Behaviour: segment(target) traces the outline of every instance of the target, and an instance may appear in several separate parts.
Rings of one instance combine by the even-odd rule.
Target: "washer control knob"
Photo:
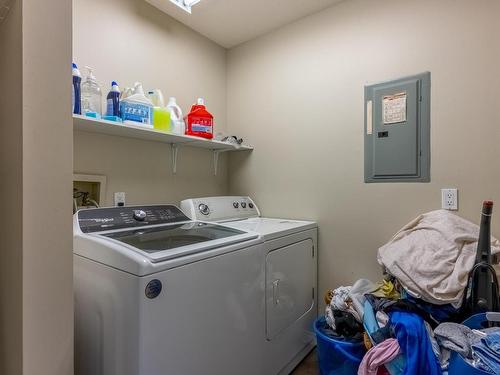
[[[234,203],[233,201],[233,206],[236,210],[239,206],[239,203],[235,201]]]
[[[133,213],[133,217],[138,221],[143,221],[145,220],[147,215],[145,211],[143,210],[134,210]]]
[[[254,204],[253,203],[249,203],[248,205],[250,209],[253,209],[254,208]]]
[[[200,204],[199,204],[198,208],[200,212],[201,213],[206,216],[210,214],[210,210],[207,204],[202,204],[204,203]]]
[[[241,202],[241,206],[242,208],[246,208],[247,205],[246,202]]]

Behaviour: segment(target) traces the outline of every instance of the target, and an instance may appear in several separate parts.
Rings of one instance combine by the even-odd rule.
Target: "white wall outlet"
[[[121,206],[125,206],[125,199],[126,195],[125,192],[115,192],[114,195],[114,206],[121,207]]]
[[[451,210],[458,210],[458,189],[454,188],[451,188],[447,189],[442,189],[441,191],[442,203],[441,205],[442,209]]]

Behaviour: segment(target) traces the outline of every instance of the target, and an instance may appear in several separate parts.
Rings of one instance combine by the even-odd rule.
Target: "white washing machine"
[[[264,364],[262,325],[266,324],[262,289],[265,279],[262,263],[263,241],[258,234],[221,225],[190,220],[177,207],[169,205],[134,207],[101,208],[78,211],[74,216],[75,330],[76,375],[201,375],[268,374]]]
[[[181,202],[181,209],[186,215],[194,220],[222,223],[230,228],[258,233],[264,241],[264,249],[262,261],[265,277],[264,291],[265,299],[265,320],[260,329],[265,336],[263,357],[266,375],[287,374],[300,362],[315,345],[315,339],[312,326],[317,316],[317,224],[313,222],[271,218],[262,218],[255,202],[250,197],[232,196],[189,199]]]

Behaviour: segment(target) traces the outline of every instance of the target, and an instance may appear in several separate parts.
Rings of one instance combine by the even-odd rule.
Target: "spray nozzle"
[[[140,82],[136,82],[134,85],[134,94],[139,94],[144,95],[144,91],[141,83]]]
[[[96,81],[96,78],[93,73],[93,68],[88,66],[85,66],[85,68],[86,68],[88,72],[88,76],[87,78],[93,81]]]
[[[203,98],[198,98],[197,101],[197,105],[201,105],[204,106],[205,104],[205,103]]]
[[[74,76],[81,77],[81,74],[79,70],[78,69],[77,65],[78,64],[72,63],[72,75]]]

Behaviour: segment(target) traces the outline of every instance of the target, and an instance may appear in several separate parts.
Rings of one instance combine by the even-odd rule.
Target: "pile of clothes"
[[[478,226],[447,211],[439,210],[421,215],[401,229],[389,242],[378,250],[378,260],[384,271],[383,279],[378,284],[362,278],[351,286],[343,286],[327,292],[325,296],[326,309],[325,316],[330,335],[349,340],[364,340],[367,351],[359,367],[358,375],[370,374],[439,375],[447,372],[451,352],[457,352],[471,366],[491,374],[500,374],[500,328],[493,327],[482,330],[473,330],[459,323],[464,318],[461,309],[469,273],[474,265],[479,233]],[[492,254],[500,254],[500,242],[492,236],[491,243]]]
[[[441,324],[433,331],[438,342],[441,347],[442,359],[445,360],[449,357],[451,351],[458,353],[470,365],[487,373],[496,374],[500,374],[500,327],[494,327],[477,330],[455,323],[450,322]]]

